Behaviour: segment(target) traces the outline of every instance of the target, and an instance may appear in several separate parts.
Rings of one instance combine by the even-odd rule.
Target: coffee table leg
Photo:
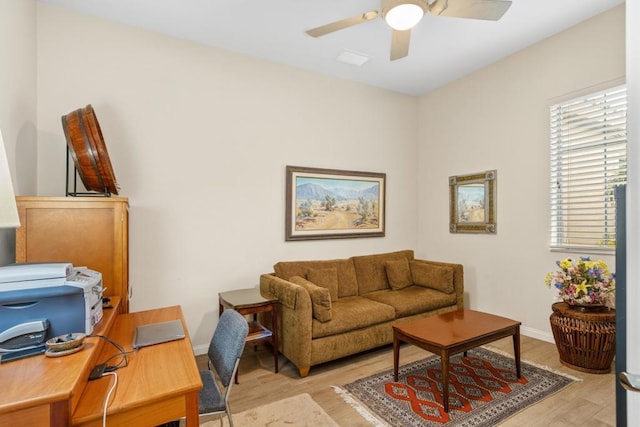
[[[398,382],[398,377],[399,357],[399,352],[400,342],[398,338],[394,332],[393,348],[394,358],[394,381]]]
[[[449,352],[446,350],[442,350],[441,355],[441,363],[443,383],[443,400],[444,410],[447,414],[449,411]]]
[[[515,332],[513,336],[514,354],[516,366],[516,370],[517,378],[521,378],[521,371],[520,348],[520,330],[518,325]]]

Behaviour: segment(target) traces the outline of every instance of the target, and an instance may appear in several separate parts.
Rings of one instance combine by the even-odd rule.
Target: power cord
[[[134,351],[127,352],[120,344],[112,340],[108,337],[103,335],[97,334],[91,334],[86,337],[95,337],[100,338],[106,341],[115,347],[119,352],[111,356],[104,362],[95,366],[97,370],[95,377],[90,379],[95,379],[101,377],[103,373],[107,373],[112,372],[122,367],[128,366],[128,361],[127,354],[134,352]],[[118,356],[122,356],[119,362],[114,365],[107,365],[111,360]]]
[[[103,427],[106,427],[106,422],[107,410],[111,396],[111,395],[114,391],[116,388],[118,382],[118,378],[117,373],[113,372],[106,372],[101,376],[105,376],[109,375],[114,377],[114,381],[113,384],[108,392],[104,402],[103,413],[103,424],[102,422]]]
[[[103,339],[115,347],[119,352],[111,356],[104,362],[96,365],[90,373],[89,380],[95,380],[109,375],[114,377],[114,381],[105,398],[103,409],[103,419],[102,423],[103,427],[106,427],[107,408],[108,408],[111,397],[117,386],[118,381],[118,377],[115,371],[120,368],[128,366],[128,360],[127,356],[128,352],[118,343],[103,335],[95,334],[91,334],[86,337],[94,337]],[[109,362],[120,355],[121,359],[115,365],[108,365]]]

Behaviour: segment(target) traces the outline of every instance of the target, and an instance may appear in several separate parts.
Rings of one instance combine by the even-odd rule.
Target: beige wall
[[[256,284],[258,272],[267,271],[275,259],[330,257],[415,246],[420,256],[464,263],[470,306],[522,319],[524,333],[548,339],[548,314],[552,293],[543,287],[542,279],[562,253],[550,253],[547,248],[548,214],[548,99],[624,75],[624,27],[623,6],[613,10],[420,99],[418,108],[416,100],[114,25],[65,13],[39,4],[37,22],[35,0],[0,0],[0,123],[17,194],[63,194],[64,144],[58,117],[89,102],[97,109],[118,179],[132,204],[132,283],[135,289],[133,309],[178,303],[185,306],[194,343],[201,345],[213,329],[217,291]],[[282,241],[284,164],[384,171],[389,175],[387,238],[286,244]],[[448,235],[447,176],[498,168],[498,236]],[[637,32],[640,16],[636,2],[627,2],[627,67],[631,117],[637,117],[639,101]],[[629,121],[629,194],[638,194],[638,121]],[[638,201],[629,198],[629,260],[638,258]],[[638,288],[629,286],[628,332],[637,324]],[[0,233],[0,266],[13,261],[12,237]],[[628,370],[638,374],[638,338],[629,334]],[[629,423],[640,418],[637,392],[629,394]],[[628,283],[637,283],[638,264],[628,264]],[[39,168],[36,159],[36,123],[38,123]],[[36,73],[38,61],[38,108],[36,116]],[[36,57],[36,27],[39,45]]]
[[[0,73],[0,128],[2,132],[14,188],[16,194],[32,193],[36,191],[36,5],[35,0],[16,1],[12,0],[0,0]],[[0,266],[15,262],[14,240],[14,230],[0,230]]]
[[[622,6],[421,98],[416,99],[114,24],[38,4],[37,49],[38,195],[63,195],[65,145],[59,117],[90,102],[96,109],[123,194],[131,199],[131,279],[134,310],[177,303],[184,306],[195,345],[204,346],[215,324],[217,292],[256,284],[260,272],[268,271],[276,260],[336,257],[413,247],[419,256],[465,263],[469,306],[522,319],[525,333],[548,339],[548,313],[553,293],[542,284],[545,273],[553,269],[553,260],[568,255],[548,252],[548,100],[624,75],[624,10]],[[388,176],[387,201],[387,238],[284,243],[284,166],[288,164],[386,172]],[[497,236],[448,234],[448,176],[497,168],[498,172],[498,232]],[[17,168],[19,176],[35,177],[35,160]],[[18,194],[34,194],[34,186],[18,186]],[[36,71],[35,63],[24,67],[26,76]],[[23,18],[33,32],[34,20]],[[18,98],[33,100],[36,92]],[[13,167],[22,161],[9,159]],[[0,5],[8,10],[9,0]]]
[[[419,112],[420,129],[419,134],[419,252],[427,258],[461,262],[465,265],[465,283],[469,307],[521,319],[524,333],[548,340],[552,340],[548,319],[554,293],[543,286],[545,274],[555,269],[554,261],[572,254],[549,252],[549,127],[548,108],[551,99],[625,76],[625,13],[622,5],[429,94],[420,99]],[[448,177],[484,171],[497,169],[497,235],[449,234],[448,229]],[[612,257],[603,257],[613,270]]]
[[[130,268],[133,291],[132,311],[173,304],[182,304],[195,345],[205,348],[217,318],[217,295],[219,291],[256,286],[260,273],[269,272],[277,260],[339,257],[416,247],[417,218],[417,99],[231,53],[80,15],[38,3],[38,119],[39,195],[63,195],[65,138],[60,123],[60,116],[90,103],[97,113],[122,195],[131,198]],[[286,164],[387,173],[387,237],[307,242],[284,242],[284,190]]]

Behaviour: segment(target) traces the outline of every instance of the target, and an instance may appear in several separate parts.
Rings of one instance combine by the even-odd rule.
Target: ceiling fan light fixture
[[[404,31],[412,28],[420,22],[426,11],[425,2],[420,0],[392,0],[387,1],[383,9],[383,17],[388,25],[395,30]]]

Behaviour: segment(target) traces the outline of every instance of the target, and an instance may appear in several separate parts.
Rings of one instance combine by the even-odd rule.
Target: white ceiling
[[[307,36],[305,30],[371,10],[380,10],[380,0],[100,0],[38,0],[83,13],[275,62],[413,95],[422,95],[617,5],[624,0],[513,0],[512,6],[498,22],[442,17],[428,15],[413,29],[408,57],[394,61],[389,60],[391,30],[381,18],[318,38]],[[335,60],[345,49],[371,57],[361,68]]]

